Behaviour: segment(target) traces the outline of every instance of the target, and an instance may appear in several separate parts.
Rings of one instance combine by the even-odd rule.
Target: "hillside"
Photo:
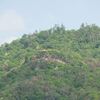
[[[53,28],[46,30],[27,35],[27,34],[23,35],[21,39],[18,39],[11,42],[13,43],[7,44],[8,43],[3,44],[0,48],[0,100],[100,100],[100,27],[97,26],[93,24],[94,25],[86,25],[82,24],[80,28],[76,30],[65,30],[65,26],[54,26]]]

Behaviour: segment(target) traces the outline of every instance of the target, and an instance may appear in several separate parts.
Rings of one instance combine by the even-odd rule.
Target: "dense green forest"
[[[94,24],[90,25],[86,25],[82,24],[79,29],[75,30],[74,29],[70,30],[66,30],[64,26],[63,25],[59,26],[55,25],[53,28],[46,30],[38,32],[34,32],[33,34],[26,34],[22,36],[22,38],[13,41],[10,44],[6,43],[0,46],[0,100],[100,100],[100,27],[99,27]]]

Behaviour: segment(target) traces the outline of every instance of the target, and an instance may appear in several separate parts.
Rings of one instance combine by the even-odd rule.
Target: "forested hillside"
[[[21,39],[18,39],[11,42],[13,43],[7,44],[8,43],[3,44],[0,48],[0,100],[100,100],[100,27],[97,26],[93,24],[94,25],[86,25],[82,24],[80,28],[76,30],[66,30],[64,26],[56,26],[50,29],[38,32],[34,32],[33,34],[26,35],[28,34],[23,35]]]

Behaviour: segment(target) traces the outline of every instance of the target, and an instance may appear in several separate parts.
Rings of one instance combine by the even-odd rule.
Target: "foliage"
[[[53,28],[32,34],[27,34],[23,35],[21,39],[19,39],[12,41],[13,42],[9,44],[7,43],[3,44],[0,48],[0,100],[100,100],[100,28],[97,26],[93,24],[94,25],[86,25],[82,24],[80,28],[77,30],[66,30],[64,26],[59,26],[55,25]]]

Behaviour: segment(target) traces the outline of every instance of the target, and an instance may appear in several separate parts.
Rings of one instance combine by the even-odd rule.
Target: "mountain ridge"
[[[26,34],[22,36],[22,38],[13,41],[9,44],[5,44],[0,47],[0,100],[100,100],[100,61],[99,63],[100,57],[100,28],[94,24],[90,25],[86,25],[82,24],[79,29],[75,30],[66,30],[64,26],[57,26],[57,25],[52,28],[48,30],[41,31],[34,34]]]

